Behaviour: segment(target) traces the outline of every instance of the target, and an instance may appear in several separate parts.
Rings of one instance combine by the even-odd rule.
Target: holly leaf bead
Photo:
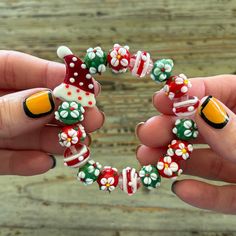
[[[146,188],[151,189],[156,188],[160,186],[161,178],[159,173],[156,167],[152,165],[146,165],[148,166],[143,166],[139,172],[139,175],[142,183]]]
[[[175,123],[175,127],[172,130],[172,131],[179,139],[184,140],[188,140],[197,138],[198,134],[198,131],[196,123],[193,120],[189,119],[177,119]]]
[[[158,60],[154,63],[153,68],[151,72],[150,77],[156,82],[163,82],[167,80],[171,75],[171,73],[173,69],[174,64],[172,60],[170,59],[160,59],[162,60]]]
[[[84,119],[84,115],[83,114],[85,111],[82,105],[74,101],[71,102],[67,101],[67,102],[65,101],[59,106],[57,111],[55,113],[55,119],[65,124],[72,125],[70,124],[75,124],[82,121]]]

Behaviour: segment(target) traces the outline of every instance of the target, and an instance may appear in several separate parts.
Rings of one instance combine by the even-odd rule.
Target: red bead
[[[113,72],[118,73],[126,72],[130,62],[130,56],[129,47],[127,46],[121,46],[118,44],[114,44],[112,51],[111,49],[107,56],[107,61]]]
[[[114,190],[118,184],[119,180],[119,174],[116,168],[112,168],[112,167],[107,166],[105,167],[104,167],[99,176],[97,180],[97,182],[99,186],[100,190],[106,191],[110,192]]]
[[[184,74],[180,74],[179,76],[173,76],[168,79],[165,86],[163,88],[166,93],[171,100],[175,98],[179,98],[183,96],[188,92],[192,85],[191,84],[191,83]]]

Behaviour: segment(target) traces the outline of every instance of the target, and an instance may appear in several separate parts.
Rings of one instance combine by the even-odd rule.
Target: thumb
[[[201,99],[200,105],[198,111],[195,116],[195,120],[197,124],[199,131],[203,137],[205,141],[212,149],[214,151],[221,156],[230,160],[236,162],[236,116],[231,110],[218,100],[212,96],[208,96]]]
[[[40,88],[35,89],[31,89],[23,91],[10,94],[0,97],[0,137],[13,137],[23,133],[25,133],[34,129],[41,127],[47,123],[52,119],[52,115],[51,115],[54,110],[55,106],[51,90]]]

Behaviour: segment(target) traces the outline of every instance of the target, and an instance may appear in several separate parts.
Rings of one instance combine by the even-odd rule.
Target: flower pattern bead
[[[160,186],[161,178],[156,167],[152,165],[146,165],[148,166],[143,166],[141,170],[139,171],[139,175],[144,186],[150,189],[156,188]]]
[[[172,60],[170,59],[160,59],[162,60],[158,60],[154,63],[153,68],[151,72],[150,77],[156,82],[163,82],[167,80],[171,75],[171,73],[173,69],[174,64]]]
[[[172,159],[170,156],[165,156],[160,158],[157,164],[157,168],[161,176],[167,178],[176,179],[182,172],[182,170],[179,165],[177,161]]]
[[[175,123],[175,127],[172,130],[172,131],[179,139],[183,140],[187,140],[194,139],[198,137],[198,131],[196,123],[193,120],[189,119],[177,119]]]
[[[66,124],[70,125],[75,124],[83,120],[84,119],[84,115],[83,114],[85,111],[82,105],[78,103],[73,101],[71,102],[67,102],[65,101],[59,106],[57,111],[55,113],[55,119],[58,120],[63,123]]]

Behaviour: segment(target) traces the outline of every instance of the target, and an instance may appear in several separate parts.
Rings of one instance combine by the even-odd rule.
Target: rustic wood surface
[[[232,0],[146,0],[72,0],[68,1],[58,0],[1,0],[0,5],[0,48],[18,50],[44,58],[58,61],[55,52],[58,45],[65,44],[82,55],[88,47],[100,45],[107,50],[116,42],[129,45],[132,51],[140,49],[148,50],[154,58],[171,57],[175,60],[176,67],[176,73],[181,72],[193,77],[236,72],[236,1]],[[0,178],[0,235],[48,235],[67,236],[82,235],[114,236],[153,235],[166,236],[171,235],[184,236],[195,235],[211,236],[236,235],[235,216],[223,215],[197,209],[189,206],[179,200],[170,191],[171,181],[163,181],[162,187],[158,191],[148,192],[143,189],[133,197],[128,197],[118,190],[110,195],[97,190],[96,185],[87,188],[76,182],[75,178],[76,172],[63,167],[61,159],[59,157],[57,168],[44,175],[36,176],[31,178],[6,176]],[[134,128],[137,123],[145,120],[156,113],[151,104],[152,93],[158,89],[150,79],[137,81],[128,74],[113,77],[111,73],[107,73],[97,79],[103,85],[98,104],[107,115],[106,123],[102,129],[93,135],[92,151],[94,158],[102,163],[113,165],[120,168],[130,165],[138,167],[134,154],[138,141],[134,134]]]

